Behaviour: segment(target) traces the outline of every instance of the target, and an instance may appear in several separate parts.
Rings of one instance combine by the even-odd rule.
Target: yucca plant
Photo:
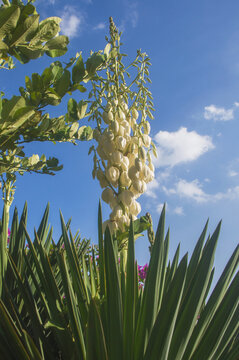
[[[214,289],[210,290],[214,271],[213,262],[221,224],[220,222],[212,236],[208,236],[206,242],[207,223],[189,261],[187,253],[179,262],[179,246],[172,261],[168,261],[169,231],[164,236],[165,209],[162,211],[156,234],[144,288],[139,287],[137,266],[134,249],[134,223],[130,225],[127,250],[119,251],[117,239],[112,236],[108,227],[103,237],[101,211],[99,207],[99,230],[98,259],[93,247],[89,253],[89,244],[85,241],[81,241],[79,235],[73,236],[68,223],[66,225],[61,214],[62,236],[56,245],[52,239],[52,231],[48,225],[48,207],[32,242],[26,230],[26,207],[19,224],[15,211],[11,232],[7,277],[3,281],[4,294],[0,303],[0,354],[2,359],[115,359],[120,359],[219,360],[237,360],[239,356],[239,291],[239,272],[236,273],[239,261],[239,245],[234,251]],[[25,238],[30,248],[25,249]]]

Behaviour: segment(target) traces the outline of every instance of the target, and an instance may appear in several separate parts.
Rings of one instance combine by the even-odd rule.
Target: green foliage
[[[65,95],[77,90],[83,93],[87,89],[80,83],[83,81],[87,82],[101,66],[105,62],[98,59],[98,55],[93,53],[87,61],[91,63],[91,72],[88,74],[81,54],[77,54],[64,68],[59,60],[54,62],[40,74],[36,73],[25,77],[25,86],[19,88],[20,95],[14,96],[7,100],[2,92],[0,98],[0,173],[2,189],[7,193],[11,191],[10,199],[13,199],[14,189],[17,174],[22,175],[26,172],[31,172],[54,175],[62,167],[55,158],[47,158],[44,154],[40,156],[35,154],[29,157],[25,155],[25,144],[36,141],[69,142],[76,144],[76,141],[88,140],[92,138],[92,129],[88,126],[79,126],[78,121],[86,116],[87,103],[82,100],[77,104],[75,100],[71,99],[69,101],[67,114],[52,119],[49,114],[44,112],[45,107],[59,105]],[[25,6],[21,0],[9,2],[5,0],[0,8],[0,69],[13,69],[13,56],[24,64],[45,54],[51,57],[61,56],[66,52],[68,41],[67,36],[59,35],[61,18],[51,17],[39,22],[39,15],[30,0]],[[5,204],[12,205],[5,195],[4,200]],[[73,113],[71,103],[76,105]],[[71,74],[70,67],[73,69]]]
[[[39,22],[39,15],[37,12],[35,7],[29,1],[25,6],[23,1],[5,1],[3,6],[2,4],[0,8],[0,67],[5,68],[13,68],[12,56],[13,56],[22,63],[26,63],[33,59],[41,57],[44,53],[51,57],[61,56],[66,53],[67,49],[68,39],[65,35],[57,36],[60,30],[60,26],[59,26],[61,19],[57,17],[51,17]]]
[[[144,289],[139,287],[134,248],[134,225],[130,226],[127,254],[118,250],[118,245],[107,228],[103,238],[101,210],[99,208],[99,258],[96,258],[95,247],[89,248],[89,242],[80,240],[79,234],[73,236],[70,229],[70,221],[66,225],[61,214],[62,235],[57,243],[53,241],[52,230],[48,224],[49,206],[46,210],[32,242],[26,228],[27,209],[25,206],[20,222],[16,210],[14,214],[8,251],[9,260],[6,275],[3,280],[3,291],[0,303],[0,356],[9,359],[108,359],[142,359],[195,360],[193,359],[236,360],[239,356],[238,322],[239,308],[239,274],[237,270],[239,262],[239,246],[234,251],[214,289],[210,292],[213,270],[214,255],[220,230],[220,223],[205,243],[207,223],[196,245],[190,261],[187,254],[179,261],[179,253],[178,248],[172,263],[168,260],[169,232],[164,236],[165,209],[163,209],[156,234]],[[0,235],[4,231],[1,226]],[[27,240],[28,248],[24,247]]]

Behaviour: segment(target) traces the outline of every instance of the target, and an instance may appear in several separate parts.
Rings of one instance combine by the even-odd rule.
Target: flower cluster
[[[148,265],[147,263],[143,266],[138,265],[138,275],[139,287],[140,289],[144,287],[145,282],[148,270]]]
[[[124,231],[124,227],[130,223],[130,215],[134,221],[141,210],[140,203],[135,200],[146,191],[146,184],[153,180],[154,176],[154,169],[149,152],[151,146],[150,125],[145,119],[138,124],[137,120],[139,117],[138,111],[134,108],[130,111],[122,96],[119,99],[112,102],[108,102],[102,115],[103,122],[108,126],[103,131],[98,129],[94,130],[94,138],[98,144],[96,151],[101,160],[96,172],[96,176],[100,184],[103,189],[102,196],[103,201],[110,205],[112,211],[110,215],[110,219],[104,223],[104,227],[109,226],[112,232],[119,230]]]

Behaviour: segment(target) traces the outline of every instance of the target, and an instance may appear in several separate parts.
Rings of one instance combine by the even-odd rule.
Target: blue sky
[[[210,220],[209,229],[212,233],[220,219],[224,219],[216,257],[216,278],[222,269],[238,242],[239,186],[239,159],[238,142],[239,124],[239,4],[237,0],[226,1],[214,0],[191,1],[187,0],[177,1],[99,1],[91,0],[71,1],[51,0],[47,2],[36,1],[36,6],[43,19],[48,16],[62,16],[62,32],[70,37],[69,52],[61,60],[66,61],[78,51],[82,51],[85,61],[92,50],[96,51],[105,48],[105,37],[108,33],[108,17],[112,16],[117,26],[123,31],[122,40],[124,44],[122,50],[132,59],[139,47],[149,55],[152,65],[150,72],[152,83],[150,89],[154,97],[155,113],[155,120],[151,122],[152,134],[158,148],[158,158],[155,162],[156,170],[155,181],[148,186],[147,193],[140,197],[143,215],[149,210],[156,226],[163,203],[167,202],[167,223],[170,227],[171,235],[170,257],[174,252],[179,241],[181,244],[181,255],[187,251],[191,252],[208,216]],[[91,178],[92,159],[87,155],[90,143],[82,143],[75,147],[69,144],[31,144],[28,148],[29,153],[42,153],[58,157],[65,168],[54,177],[45,176],[27,175],[18,178],[15,204],[21,212],[24,201],[28,200],[29,210],[29,229],[38,224],[47,202],[51,204],[51,222],[54,227],[55,236],[59,236],[59,209],[61,209],[66,220],[72,216],[72,230],[80,229],[82,235],[95,241],[97,228],[97,206],[101,191],[99,184]],[[16,70],[6,73],[1,72],[1,88],[9,98],[24,82],[25,75],[36,71],[40,72],[51,63],[51,59],[46,57],[23,66],[18,63]],[[148,247],[146,236],[137,240],[137,255],[140,265],[148,260]],[[60,115],[66,111],[66,101],[59,106],[50,110],[51,115]],[[104,219],[110,210],[104,205]],[[78,101],[83,94],[73,94]]]

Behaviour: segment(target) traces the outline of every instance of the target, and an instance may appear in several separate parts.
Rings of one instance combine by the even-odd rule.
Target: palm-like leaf
[[[204,244],[207,227],[207,223],[188,263],[187,254],[179,261],[179,246],[172,261],[168,261],[169,231],[164,237],[165,209],[162,211],[148,269],[147,278],[143,289],[139,289],[137,269],[134,247],[134,227],[132,223],[130,227],[127,252],[118,250],[117,241],[107,229],[103,238],[101,208],[99,208],[99,258],[96,262],[94,249],[86,254],[89,242],[81,241],[78,235],[72,236],[69,226],[69,221],[66,225],[61,214],[62,235],[57,245],[52,241],[52,231],[48,224],[48,206],[32,243],[26,229],[26,215],[27,211],[26,206],[19,223],[16,210],[13,219],[6,274],[3,278],[3,294],[0,304],[0,354],[2,358],[17,359],[86,359],[167,360],[237,360],[239,356],[239,292],[239,273],[235,274],[239,263],[239,245],[234,251],[215,287],[209,296],[214,271],[213,264],[215,251],[220,230],[220,224]],[[24,248],[26,240],[30,249]]]

